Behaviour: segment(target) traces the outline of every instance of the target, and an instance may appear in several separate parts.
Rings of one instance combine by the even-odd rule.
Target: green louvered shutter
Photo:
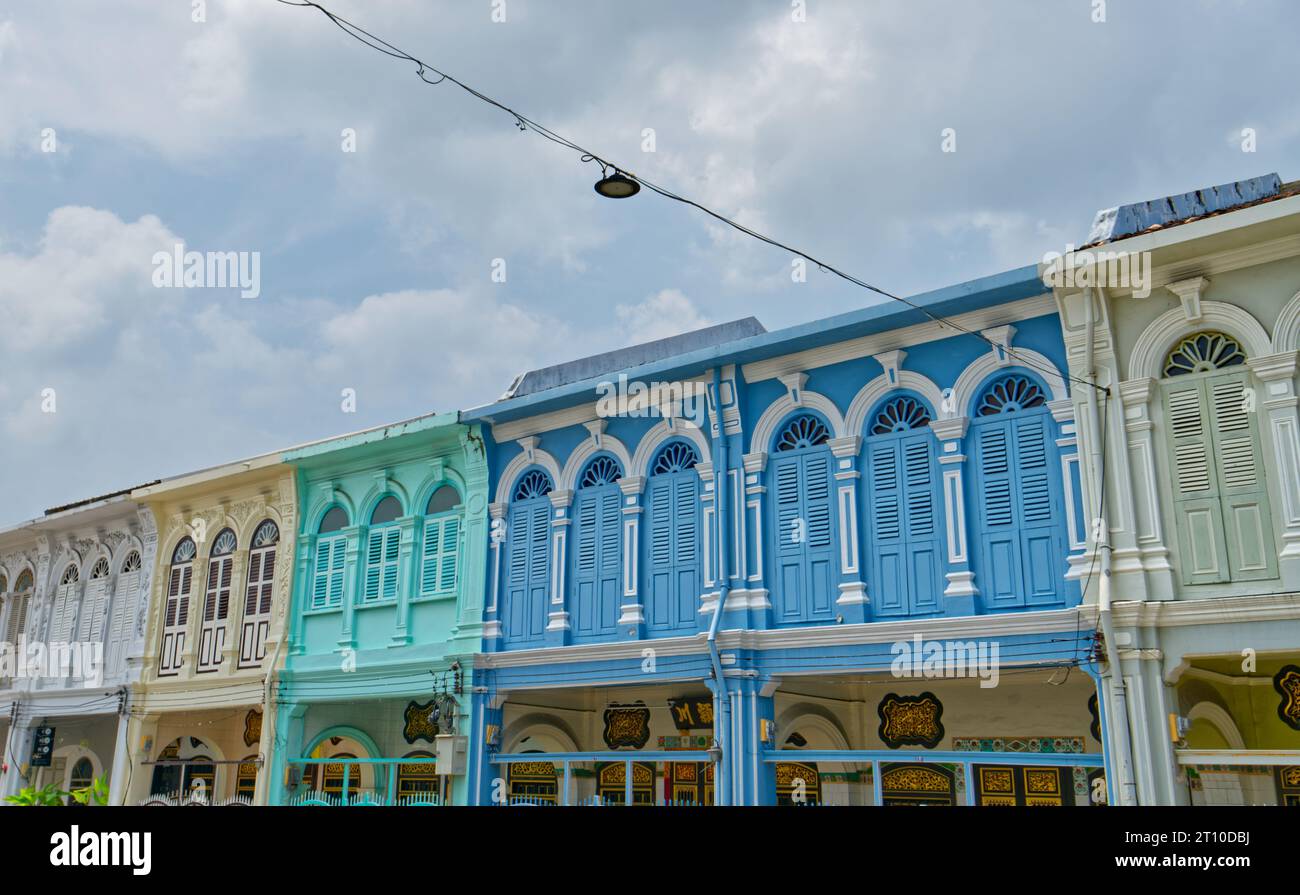
[[[460,521],[459,515],[452,514],[427,519],[425,523],[421,569],[421,593],[427,595],[454,592],[456,584]]]
[[[1180,378],[1166,384],[1164,390],[1168,428],[1168,443],[1173,473],[1171,485],[1180,547],[1182,580],[1186,584],[1217,583],[1227,581],[1229,577],[1221,504],[1219,499],[1217,466],[1204,381]]]
[[[1264,467],[1257,427],[1259,414],[1247,406],[1248,373],[1229,373],[1208,378],[1204,381],[1211,422],[1210,429],[1218,465],[1218,485],[1227,551],[1228,570],[1231,580],[1256,580],[1277,577],[1276,556],[1270,508],[1264,483]]]

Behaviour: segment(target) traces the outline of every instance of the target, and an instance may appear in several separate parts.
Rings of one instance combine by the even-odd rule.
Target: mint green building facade
[[[486,543],[487,467],[478,427],[460,425],[454,413],[423,417],[286,451],[283,459],[297,468],[300,528],[289,623],[291,646],[274,696],[279,708],[271,777],[273,804],[464,804],[467,798],[464,769],[472,701],[473,658],[481,643]]]

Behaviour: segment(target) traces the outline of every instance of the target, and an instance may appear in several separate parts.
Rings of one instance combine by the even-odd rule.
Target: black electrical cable
[[[752,238],[789,252],[846,281],[884,297],[901,303],[923,314],[932,321],[978,339],[998,351],[1003,351],[1020,364],[1050,377],[1062,376],[1079,384],[1093,388],[1101,388],[1088,380],[1039,365],[1027,359],[1011,346],[999,345],[978,331],[968,329],[938,314],[915,302],[879,288],[801,250],[747,227],[696,201],[682,196],[618,165],[555,132],[449,74],[393,45],[311,0],[275,0],[285,5],[315,8],[345,33],[367,46],[390,57],[413,63],[417,66],[417,76],[426,83],[434,85],[450,82],[481,101],[505,112],[515,119],[515,125],[522,131],[532,131],[555,143],[580,154],[581,162],[597,162],[606,174],[610,170],[629,177],[663,197],[687,205]],[[430,80],[424,76],[426,71],[434,73],[439,79]]]

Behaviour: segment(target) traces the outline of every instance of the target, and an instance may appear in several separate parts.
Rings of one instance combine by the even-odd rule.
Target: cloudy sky
[[[804,284],[790,281],[790,256],[720,228],[698,213],[649,194],[614,203],[592,193],[598,171],[449,85],[422,85],[412,66],[362,48],[317,12],[267,0],[0,0],[0,525],[39,515],[46,507],[315,438],[493,400],[519,371],[754,313],[771,329],[860,307],[873,296],[812,270]],[[807,2],[804,22],[788,0],[612,2],[580,0],[326,0],[330,8],[622,165],[894,291],[910,294],[1033,262],[1085,236],[1095,209],[1272,172],[1300,179],[1300,5],[1291,0],[1108,0],[1104,22],[1094,22],[1096,0]],[[237,288],[155,288],[153,256],[180,243],[189,251],[259,252],[261,295],[244,299]],[[1255,129],[1255,152],[1243,152],[1242,129]],[[343,412],[342,390],[355,389],[355,412]],[[956,131],[956,152],[942,151],[946,128]]]

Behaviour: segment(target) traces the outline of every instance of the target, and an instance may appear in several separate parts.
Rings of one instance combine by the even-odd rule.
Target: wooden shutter
[[[869,443],[868,468],[871,477],[868,503],[871,510],[871,528],[868,540],[873,553],[871,586],[877,614],[885,617],[930,613],[940,609],[942,562],[938,544],[937,477],[933,468],[932,436],[925,432],[913,437]]]
[[[190,563],[179,566],[172,566],[170,573],[165,607],[159,670],[160,675],[176,674],[183,661],[193,567]]]
[[[1164,385],[1173,492],[1184,584],[1220,583],[1232,580],[1257,580],[1277,577],[1276,553],[1256,417],[1245,405],[1249,374],[1232,372],[1196,379],[1175,377]]]
[[[111,614],[106,663],[110,672],[122,671],[134,632],[133,625],[138,606],[138,596],[141,572],[137,570],[119,574]]]
[[[538,641],[544,637],[549,589],[550,553],[549,545],[551,504],[546,498],[540,498],[512,506],[509,519],[510,573],[505,611],[506,638],[514,642]]]
[[[620,600],[621,542],[621,489],[616,485],[606,485],[580,490],[575,501],[575,559],[573,581],[574,632],[578,636],[598,636],[616,631]]]
[[[1179,535],[1182,579],[1185,584],[1217,583],[1228,581],[1228,565],[1214,448],[1209,426],[1210,417],[1203,380],[1180,378],[1166,383],[1164,392],[1168,430],[1168,445],[1173,473],[1171,488],[1174,499],[1176,528]]]
[[[250,550],[243,619],[241,627],[239,662],[240,667],[252,667],[261,663],[265,656],[265,642],[269,629],[277,546]]]
[[[460,520],[459,514],[452,513],[426,519],[422,552],[421,577],[421,594],[442,594],[455,592],[457,582]]]
[[[831,456],[822,448],[813,453],[780,456],[775,460],[776,512],[778,543],[776,551],[780,592],[778,612],[782,621],[809,621],[829,617],[833,606],[832,558],[833,524],[831,493]]]
[[[30,595],[26,593],[12,594],[8,601],[9,607],[9,612],[6,625],[6,639],[16,650],[19,639],[26,631],[26,620]]]
[[[373,529],[369,532],[364,597],[366,601],[395,598],[397,593],[401,527],[394,525]]]

